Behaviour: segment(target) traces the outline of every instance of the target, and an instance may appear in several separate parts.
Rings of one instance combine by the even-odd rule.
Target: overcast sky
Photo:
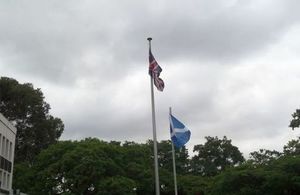
[[[172,106],[173,114],[184,123],[192,131],[191,140],[187,145],[191,152],[193,145],[205,143],[204,136],[228,136],[247,158],[249,153],[260,148],[282,150],[283,145],[300,135],[299,130],[292,131],[288,127],[291,115],[300,105],[300,2],[296,0],[200,0],[183,1],[179,0],[153,1],[135,0],[92,0],[88,1],[60,0],[12,0],[0,2],[0,75],[14,78],[22,83],[27,82],[33,83],[35,88],[41,88],[47,101],[51,106],[51,114],[62,119],[65,125],[65,130],[61,139],[81,139],[87,137],[96,137],[107,141],[111,140],[144,142],[152,137],[150,82],[148,74],[148,46],[147,37],[152,36],[152,52],[163,70],[161,76],[165,83],[165,92],[155,91],[158,140],[169,139],[168,108]]]

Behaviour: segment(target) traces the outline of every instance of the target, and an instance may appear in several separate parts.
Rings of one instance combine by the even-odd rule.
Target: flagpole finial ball
[[[150,41],[153,39],[150,37],[148,37],[147,40]]]

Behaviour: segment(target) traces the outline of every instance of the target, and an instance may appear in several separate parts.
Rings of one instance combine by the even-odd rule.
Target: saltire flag
[[[189,141],[191,133],[189,129],[187,129],[183,123],[182,123],[171,114],[170,115],[170,119],[169,117],[170,123],[170,127],[171,139],[174,145],[178,148],[182,147],[183,146]]]
[[[159,91],[163,91],[164,87],[164,83],[162,79],[160,78],[159,77],[162,70],[162,69],[157,62],[152,54],[151,50],[149,50],[149,75],[153,78],[154,84]]]

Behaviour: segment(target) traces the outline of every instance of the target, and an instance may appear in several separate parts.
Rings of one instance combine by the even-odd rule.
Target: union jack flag
[[[152,54],[151,50],[149,50],[149,75],[153,78],[154,84],[157,88],[159,91],[163,91],[164,87],[164,83],[162,79],[160,78],[159,77],[162,70],[162,69],[157,62]]]

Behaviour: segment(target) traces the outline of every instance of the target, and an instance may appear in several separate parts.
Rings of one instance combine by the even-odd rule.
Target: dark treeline
[[[154,186],[152,141],[142,144],[131,142],[120,143],[115,141],[105,142],[92,137],[81,141],[61,141],[40,152],[32,166],[26,163],[15,164],[14,187],[31,194],[108,194],[122,195],[129,194],[154,194]],[[283,154],[276,151],[262,150],[251,152],[249,160],[245,161],[237,147],[233,146],[227,138],[220,139],[216,137],[206,137],[206,144],[194,146],[195,155],[190,159],[186,148],[176,149],[176,160],[179,194],[249,194],[267,194],[278,195],[286,194],[293,195],[300,194],[300,139],[291,141],[285,146]],[[170,141],[160,141],[158,145],[161,195],[174,194],[171,146]]]

